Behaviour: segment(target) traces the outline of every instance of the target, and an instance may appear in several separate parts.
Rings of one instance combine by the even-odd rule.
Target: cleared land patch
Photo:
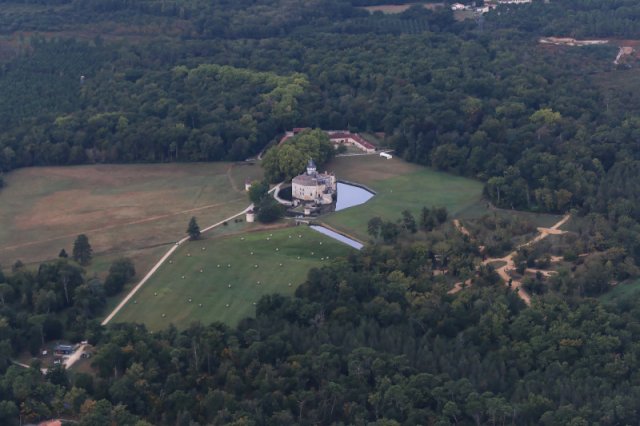
[[[363,240],[367,240],[367,223],[370,218],[377,216],[389,220],[399,219],[401,211],[407,209],[417,216],[422,207],[443,206],[447,208],[451,215],[469,217],[476,216],[487,211],[481,201],[483,184],[477,181],[437,171],[397,159],[387,160],[378,156],[361,156],[357,157],[338,157],[326,168],[336,173],[337,178],[362,184],[376,191],[376,196],[364,204],[333,213],[320,220],[340,231],[353,235]]]
[[[263,174],[259,166],[232,167],[230,163],[194,164],[124,165],[98,165],[71,167],[47,167],[22,169],[11,173],[6,177],[7,185],[0,193],[0,265],[9,265],[19,259],[26,263],[35,263],[54,258],[62,247],[70,253],[74,239],[80,233],[87,234],[96,255],[97,272],[102,272],[100,255],[115,257],[132,252],[144,258],[146,252],[155,253],[154,248],[171,243],[184,234],[188,219],[195,215],[202,226],[216,222],[246,207],[248,201],[242,185],[238,187],[237,182],[244,181],[244,177],[257,178]]]
[[[264,295],[273,293],[292,294],[311,268],[322,266],[334,258],[347,255],[352,249],[306,227],[302,226],[266,231],[261,231],[185,243],[157,272],[114,319],[114,322],[133,322],[144,323],[152,330],[162,329],[171,323],[182,329],[197,320],[207,324],[218,320],[234,326],[242,318],[255,315],[255,303]]]

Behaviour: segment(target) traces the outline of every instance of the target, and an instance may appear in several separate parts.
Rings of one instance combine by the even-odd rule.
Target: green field
[[[362,184],[376,191],[376,195],[365,204],[327,215],[320,220],[333,227],[363,240],[367,240],[367,222],[372,217],[377,216],[390,220],[399,219],[401,211],[407,209],[417,216],[422,207],[445,206],[452,216],[470,217],[477,216],[486,211],[484,205],[481,201],[483,184],[477,181],[437,171],[397,159],[387,160],[377,156],[338,157],[326,167],[335,173],[338,178]]]
[[[90,266],[89,273],[102,275],[112,259],[125,255],[133,258],[139,272],[143,272],[157,260],[158,248],[170,244],[183,235],[190,216],[196,216],[202,228],[244,209],[249,203],[244,188],[244,178],[258,178],[263,174],[260,166],[225,163],[194,164],[109,165],[27,168],[14,171],[6,176],[7,186],[0,193],[0,265],[9,266],[19,259],[29,265],[56,257],[62,247],[70,254],[74,238],[81,233],[87,234],[95,254],[94,264]]]
[[[132,322],[145,323],[150,330],[159,330],[172,323],[181,329],[196,320],[206,323],[221,321],[233,326],[244,317],[255,315],[255,303],[264,295],[273,293],[292,294],[297,286],[305,280],[309,269],[323,265],[333,258],[347,255],[352,249],[306,227],[301,226],[276,230],[253,232],[186,243],[175,252],[171,259],[162,266],[154,276],[135,296],[114,319],[115,322]]]

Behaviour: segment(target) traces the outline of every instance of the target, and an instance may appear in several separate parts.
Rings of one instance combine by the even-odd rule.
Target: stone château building
[[[292,196],[294,206],[304,205],[305,209],[305,213],[320,210],[333,205],[337,196],[337,182],[334,174],[324,173],[317,172],[315,162],[310,158],[307,167],[306,172],[293,178],[292,183]]]

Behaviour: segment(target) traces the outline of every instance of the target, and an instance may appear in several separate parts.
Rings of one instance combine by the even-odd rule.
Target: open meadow
[[[407,209],[417,216],[422,207],[446,207],[452,216],[475,217],[487,211],[481,199],[483,186],[481,182],[441,172],[395,158],[388,160],[378,156],[367,156],[337,157],[326,168],[334,172],[339,180],[345,180],[364,185],[375,191],[376,195],[364,204],[327,215],[320,220],[338,230],[354,236],[362,240],[367,240],[367,223],[370,218],[377,216],[391,221],[400,218],[401,211]]]
[[[263,174],[259,165],[251,166],[240,163],[234,166],[230,163],[193,164],[119,165],[99,165],[68,167],[46,167],[21,169],[6,175],[6,186],[0,193],[0,265],[9,266],[19,259],[27,264],[41,262],[55,257],[63,247],[70,254],[76,235],[83,233],[88,236],[94,251],[94,260],[88,272],[102,274],[108,268],[110,260],[125,255],[133,258],[139,272],[144,272],[166,248],[184,234],[190,216],[196,216],[202,228],[221,220],[245,208],[249,202],[244,191],[244,178],[258,178]]]
[[[293,294],[297,286],[304,281],[309,270],[314,267],[319,267],[337,257],[346,256],[352,249],[304,226],[300,226],[212,238],[184,243],[173,255],[114,318],[114,322],[131,322],[144,323],[150,330],[160,330],[171,323],[183,329],[196,320],[206,323],[220,321],[233,326],[241,319],[255,314],[255,304],[261,296],[274,293]]]

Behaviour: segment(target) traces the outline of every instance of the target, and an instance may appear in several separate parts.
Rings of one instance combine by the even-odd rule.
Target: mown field
[[[203,164],[106,165],[30,168],[19,170],[6,175],[6,186],[0,193],[0,265],[9,266],[19,259],[27,264],[36,263],[56,257],[62,247],[70,254],[74,238],[81,233],[87,234],[96,256],[89,272],[103,273],[112,259],[124,255],[133,257],[140,273],[156,260],[158,253],[185,233],[187,222],[191,216],[196,216],[202,228],[240,211],[249,204],[243,189],[245,177],[257,178],[263,173],[259,166],[233,166],[229,163]]]
[[[207,324],[218,320],[234,326],[241,319],[255,314],[255,303],[264,295],[273,293],[292,294],[300,283],[304,281],[309,270],[314,267],[319,267],[337,257],[346,256],[352,249],[304,226],[241,234],[185,243],[124,308],[115,318],[113,322],[132,322],[145,323],[150,330],[161,330],[171,323],[182,329],[197,320]]]
[[[376,191],[376,196],[364,204],[327,215],[320,220],[334,228],[363,240],[367,240],[367,222],[371,217],[378,216],[384,219],[395,220],[399,218],[402,210],[407,209],[417,216],[422,207],[442,206],[447,208],[452,216],[467,217],[475,217],[487,211],[485,205],[481,200],[483,186],[481,182],[437,171],[394,158],[390,160],[373,156],[338,157],[326,168],[336,173],[337,178],[362,184]]]

